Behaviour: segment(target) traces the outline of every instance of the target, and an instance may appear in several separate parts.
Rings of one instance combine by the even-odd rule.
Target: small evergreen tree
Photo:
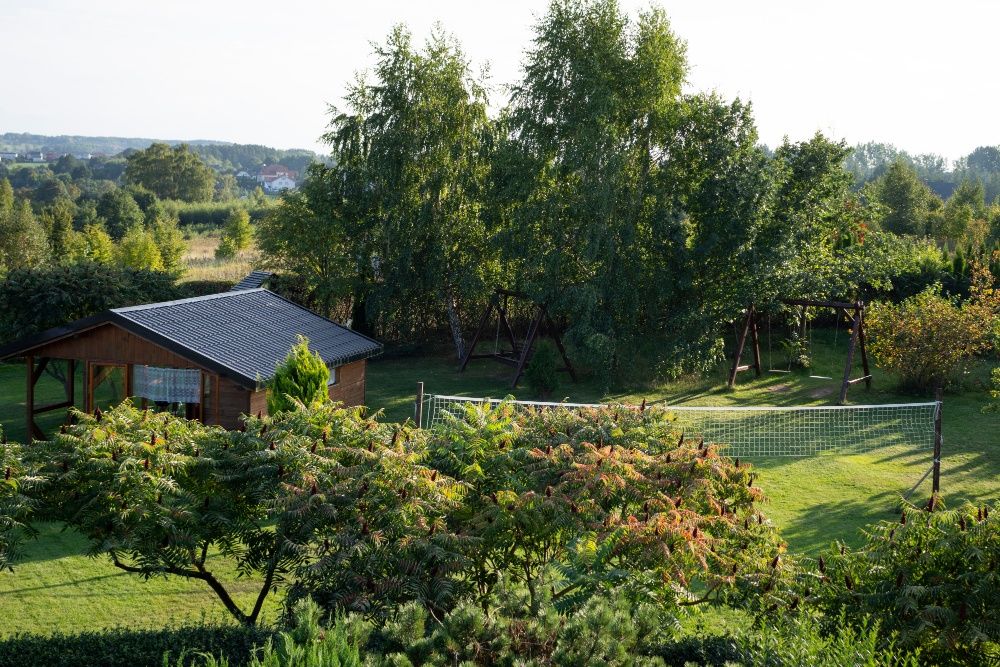
[[[287,357],[277,368],[269,388],[267,400],[269,413],[273,415],[280,412],[294,409],[296,400],[308,405],[326,400],[328,396],[329,369],[319,354],[310,351],[308,339],[300,335],[297,344],[292,347]]]

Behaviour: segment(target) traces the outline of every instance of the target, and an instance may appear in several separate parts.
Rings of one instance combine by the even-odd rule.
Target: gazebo
[[[382,344],[314,313],[263,288],[238,289],[194,298],[114,309],[1,346],[0,360],[23,356],[26,366],[26,415],[28,440],[46,438],[34,419],[37,414],[77,406],[77,372],[82,373],[82,409],[90,412],[116,404],[128,396],[144,407],[171,411],[208,424],[237,428],[242,414],[267,413],[267,383],[300,334],[308,338],[311,346],[331,368],[330,397],[347,405],[365,404],[366,360],[381,353]],[[37,406],[34,390],[51,360],[65,360],[64,400]]]

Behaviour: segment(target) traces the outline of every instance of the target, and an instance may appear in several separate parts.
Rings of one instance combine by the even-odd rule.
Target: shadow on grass
[[[859,546],[864,539],[859,526],[897,518],[902,494],[883,492],[871,496],[864,500],[842,500],[817,503],[801,510],[781,528],[781,535],[792,546],[792,550],[814,554],[824,551],[837,540],[852,546]]]

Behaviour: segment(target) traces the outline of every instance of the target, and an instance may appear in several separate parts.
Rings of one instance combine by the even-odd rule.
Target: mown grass
[[[213,596],[196,582],[157,579],[146,582],[116,570],[107,560],[87,557],[84,540],[53,525],[42,525],[40,538],[29,545],[28,558],[11,573],[0,574],[0,633],[71,631],[126,624],[153,627],[177,620],[226,617]],[[900,496],[922,476],[930,464],[930,452],[892,447],[862,454],[752,460],[762,476],[759,483],[770,498],[764,512],[776,522],[793,552],[815,553],[837,539],[858,544],[862,525],[894,516]],[[846,342],[844,332],[815,332],[813,370],[786,374],[766,374],[759,380],[744,372],[735,391],[726,389],[724,368],[706,378],[608,388],[600,377],[573,384],[566,378],[556,396],[575,402],[640,401],[695,405],[820,405],[836,402],[839,381],[811,379],[809,375],[841,376]],[[947,503],[1000,501],[1000,416],[981,413],[987,394],[977,383],[986,376],[971,376],[969,391],[945,395],[942,487]],[[488,361],[473,362],[465,373],[458,373],[455,357],[444,351],[416,356],[375,360],[369,366],[367,383],[369,408],[384,411],[386,419],[403,420],[412,417],[417,381],[424,381],[427,393],[501,397],[513,392],[518,398],[534,399],[529,389],[508,390],[511,368]],[[24,407],[24,365],[0,364],[0,421],[14,439],[23,439]],[[855,403],[890,403],[927,400],[893,391],[893,379],[876,370],[873,389],[853,388],[849,399]],[[233,572],[225,572],[244,602],[253,594],[253,581],[238,582]],[[58,398],[61,386],[47,379],[41,389],[45,400]],[[56,412],[39,419],[43,428],[55,429],[61,417]],[[926,480],[914,497],[925,498],[931,490]],[[635,375],[650,376],[645,368],[635,368]],[[277,600],[268,613],[275,614]]]
[[[931,465],[931,451],[895,446],[850,455],[831,453],[805,458],[752,458],[761,475],[760,484],[769,498],[765,511],[780,528],[792,551],[814,553],[838,539],[854,545],[861,541],[860,529],[866,524],[894,516],[903,495],[918,482]],[[554,399],[572,402],[655,402],[670,405],[834,405],[837,401],[847,344],[845,331],[817,330],[813,335],[813,367],[807,371],[765,374],[757,380],[750,371],[741,374],[735,390],[728,390],[724,367],[704,378],[690,378],[668,383],[649,382],[639,386],[608,388],[603,378],[592,378],[574,385],[566,376]],[[985,364],[967,379],[968,390],[944,395],[941,489],[947,504],[956,506],[966,501],[977,503],[1000,500],[1000,415],[981,412],[987,398],[984,384],[989,366]],[[373,361],[369,366],[367,403],[371,408],[384,410],[387,418],[397,420],[413,417],[417,381],[424,381],[426,393],[534,399],[530,390],[520,386],[515,392],[508,389],[512,368],[487,360],[471,362],[465,373],[458,373],[455,357],[442,353],[437,355]],[[876,404],[927,401],[929,397],[898,393],[895,379],[875,368],[871,391],[862,384],[851,388],[849,403]],[[913,494],[911,500],[926,499],[931,490],[929,476]],[[787,369],[774,346],[773,367]],[[763,345],[765,368],[769,368],[766,339]],[[814,379],[809,375],[828,376],[834,379]]]

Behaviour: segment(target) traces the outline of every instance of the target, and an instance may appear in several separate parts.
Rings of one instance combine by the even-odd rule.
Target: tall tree
[[[10,205],[0,202],[0,271],[36,267],[42,263],[49,257],[50,251],[46,230],[34,215],[29,202],[23,199],[14,201]],[[0,198],[6,198],[1,193]]]
[[[936,196],[920,178],[914,169],[900,159],[889,166],[885,174],[875,182],[872,192],[879,202],[885,206],[887,211],[882,223],[884,229],[900,234],[922,235],[928,232],[928,215],[935,203],[940,204]]]
[[[485,286],[497,267],[489,246],[482,217],[482,194],[489,167],[486,141],[490,132],[485,89],[473,75],[459,44],[438,27],[420,51],[414,47],[410,33],[397,25],[383,46],[377,47],[372,81],[358,80],[348,89],[346,110],[334,113],[327,139],[337,157],[336,171],[361,207],[344,237],[352,242],[351,254],[356,271],[353,297],[392,335],[420,335],[427,324],[448,319],[459,354],[462,350],[460,314],[483,302]]]
[[[141,209],[129,192],[123,189],[117,188],[104,194],[98,201],[95,214],[104,220],[108,233],[116,240],[122,238],[131,227],[144,225],[145,217]]]
[[[215,174],[187,145],[181,144],[172,148],[168,144],[154,143],[144,150],[135,152],[128,156],[125,176],[127,183],[144,186],[163,199],[173,199],[185,201],[211,201],[214,192]]]

